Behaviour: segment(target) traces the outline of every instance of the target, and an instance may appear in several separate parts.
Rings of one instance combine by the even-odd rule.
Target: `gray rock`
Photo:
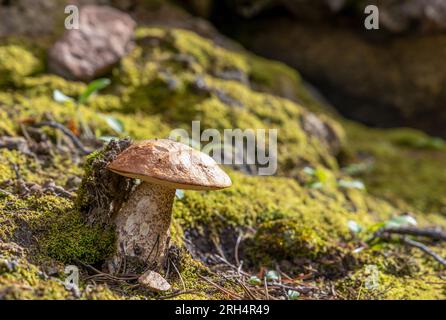
[[[67,30],[61,39],[56,42],[49,52],[48,64],[50,71],[71,80],[79,80],[88,81],[92,79],[103,75],[110,71],[113,66],[132,48],[132,44],[133,33],[136,23],[130,16],[118,10],[105,6],[90,6],[81,7],[79,15],[80,21],[78,30]]]
[[[303,130],[310,136],[317,138],[321,142],[327,145],[330,149],[333,154],[337,154],[341,147],[341,143],[340,139],[330,125],[319,118],[316,114],[310,112],[306,112],[301,117],[301,125]]]
[[[32,154],[25,138],[19,137],[15,137],[4,136],[0,137],[0,149],[5,148],[9,150],[16,150],[26,155],[32,155]]]
[[[149,270],[146,272],[138,278],[138,283],[139,283],[146,288],[152,291],[159,292],[166,291],[171,289],[171,285],[158,273],[154,271]]]

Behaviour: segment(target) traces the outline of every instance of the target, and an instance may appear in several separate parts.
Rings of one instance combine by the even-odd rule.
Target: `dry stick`
[[[283,293],[287,300],[289,299],[288,295],[285,288],[281,287],[283,288],[281,288]],[[280,271],[280,270],[279,271],[279,283],[282,284],[282,277]],[[276,265],[276,269],[279,269],[278,267],[277,263]]]
[[[81,261],[77,259],[75,259],[76,262],[91,270],[101,276],[114,280],[120,281],[124,281],[135,280],[139,278],[139,276],[129,275],[125,275],[122,277],[114,276],[110,274],[106,273],[103,272],[97,269],[92,266]]]
[[[391,233],[392,234],[407,235],[427,237],[435,240],[446,241],[446,234],[441,231],[433,229],[420,229],[412,227],[400,227],[396,228],[385,228],[376,232],[374,238],[379,237],[387,241]],[[415,247],[421,250],[432,257],[446,268],[446,260],[441,257],[435,253],[424,244],[414,240],[409,239],[403,236],[401,240],[404,244]]]
[[[266,277],[264,277],[264,288],[265,292],[266,300],[270,300],[269,298],[268,285]]]
[[[31,137],[29,135],[28,130],[27,132],[25,125],[24,127],[23,123],[20,123],[20,128],[23,134],[23,135],[28,142],[32,141]]]
[[[40,128],[41,127],[46,126],[54,128],[59,130],[67,136],[79,150],[83,155],[87,155],[91,153],[93,151],[84,147],[81,141],[67,128],[61,124],[54,121],[44,121],[31,125],[34,127]]]
[[[446,260],[441,257],[435,253],[425,245],[417,241],[412,240],[405,237],[403,237],[402,240],[403,243],[407,245],[415,247],[421,250],[432,257],[446,268]]]
[[[240,286],[241,286],[251,299],[255,300],[259,300],[258,299],[249,289],[243,282],[238,279],[236,279],[236,280]]]
[[[156,246],[155,260],[157,258],[159,251],[159,241],[160,237],[158,234],[155,242],[152,247],[150,252],[146,260],[146,262],[147,264]],[[148,270],[151,268],[147,269]]]
[[[242,297],[222,287],[210,280],[200,275],[198,275],[199,277],[219,290],[224,293],[232,297],[233,299],[242,300]]]
[[[173,266],[175,270],[179,277],[183,287],[184,292],[186,290],[186,286],[180,272],[179,271],[173,261],[169,258],[168,260]]]
[[[433,239],[434,240],[442,241],[446,241],[446,232],[443,232],[439,230],[433,229],[423,229],[412,227],[399,227],[395,228],[385,228],[381,231],[378,232],[378,235],[380,232],[384,233],[397,234],[406,235],[419,236]]]
[[[251,290],[261,293],[264,297],[265,295],[265,290],[263,286],[261,287],[255,288],[257,287],[251,288]],[[272,295],[269,295],[268,298],[270,300],[282,300]],[[264,298],[263,300],[265,300]]]
[[[241,286],[248,295],[249,296],[253,299],[256,300],[258,300],[258,298],[254,296],[250,290],[244,284],[239,278],[242,278],[244,282],[243,276],[242,276],[239,274],[233,276],[235,279],[235,281],[228,276],[221,274],[219,275],[211,270],[209,272],[214,275],[223,277],[224,279],[232,283],[237,285],[237,284]]]
[[[12,193],[3,189],[0,189],[0,193],[2,193],[6,195],[12,195]]]
[[[239,270],[238,268],[229,262],[224,258],[218,255],[213,255],[216,257],[225,264],[237,271]],[[240,269],[240,273],[246,276],[250,276],[249,274],[241,270]]]
[[[220,245],[219,245],[214,237],[211,237],[211,239],[216,249],[222,258],[226,261],[227,261],[227,260],[223,251],[223,250]]]
[[[274,284],[270,284],[269,287],[274,287],[297,291],[303,294],[307,294],[309,292],[313,290],[316,290],[317,288],[313,286],[295,286],[297,287],[282,284],[280,283],[272,283]]]

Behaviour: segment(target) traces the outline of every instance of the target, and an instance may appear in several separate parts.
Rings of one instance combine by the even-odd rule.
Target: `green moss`
[[[80,288],[80,296],[75,296],[71,290],[67,290],[64,284],[63,266],[56,276],[49,276],[37,266],[29,262],[23,249],[16,245],[9,243],[0,243],[0,299],[18,299],[25,300],[36,299],[40,300],[79,299],[114,299],[123,298],[111,291],[108,287],[100,285],[91,285],[87,288],[82,282]]]
[[[278,129],[279,167],[283,175],[292,169],[307,164],[322,165],[331,168],[338,166],[330,148],[326,143],[304,132],[301,125],[302,118],[307,112],[304,107],[288,100],[266,93],[257,92],[251,89],[243,79],[253,77],[259,83],[266,80],[257,75],[266,61],[246,53],[229,51],[223,48],[213,46],[211,42],[188,31],[177,29],[142,28],[137,31],[140,46],[124,59],[118,68],[113,71],[115,87],[111,90],[119,91],[122,97],[120,112],[143,115],[155,116],[170,127],[190,129],[190,125],[193,120],[200,120],[201,130],[211,128],[222,130],[229,128],[252,129]],[[273,73],[285,69],[293,86],[300,87],[300,80],[297,75],[283,65],[273,65],[269,67]],[[331,128],[341,142],[344,134],[342,128],[335,120],[321,116],[322,121]],[[222,75],[222,72],[233,72],[232,78]],[[156,39],[160,45],[151,45]]]
[[[279,261],[289,257],[291,261],[295,258],[303,256],[310,259],[319,255],[336,251],[340,244],[350,238],[348,220],[354,220],[366,227],[391,216],[395,210],[386,203],[370,197],[365,193],[358,193],[357,197],[363,202],[358,206],[348,194],[334,186],[327,185],[319,189],[313,189],[292,179],[272,177],[247,177],[238,173],[230,173],[234,185],[229,189],[215,192],[186,192],[184,198],[174,203],[174,217],[177,223],[186,229],[195,229],[204,234],[212,234],[224,237],[228,236],[228,230],[251,229],[257,230],[249,242],[249,250],[256,256],[251,261]],[[301,266],[295,265],[297,271]]]
[[[66,290],[62,283],[53,279],[46,279],[42,272],[35,266],[23,259],[19,260],[0,259],[0,298],[5,299],[19,299],[24,300],[34,299],[55,300],[73,298],[70,292]],[[12,262],[17,264],[11,271],[1,264],[9,264]]]
[[[368,190],[375,195],[387,199],[402,209],[411,210],[427,213],[446,213],[446,195],[443,187],[446,182],[446,171],[442,168],[446,167],[445,149],[439,141],[430,139],[424,134],[413,130],[405,129],[383,130],[370,129],[351,123],[346,125],[350,141],[349,150],[353,157],[350,162],[359,161],[355,157],[359,154],[366,155],[371,163],[370,170],[358,174],[366,183]]]
[[[360,269],[343,280],[337,283],[337,289],[343,299],[363,299],[367,300],[371,299],[394,300],[429,300],[444,299],[446,288],[444,284],[439,283],[437,277],[428,274],[418,275],[417,277],[409,276],[397,276],[385,273],[375,265],[367,265]],[[378,271],[375,285],[369,286],[373,283],[371,277],[371,267]]]
[[[5,46],[0,46],[0,86],[8,84],[15,84],[25,77],[40,71],[43,69],[43,64],[39,59],[35,57],[33,53],[29,51],[25,48],[17,45],[7,45]]]
[[[77,212],[73,210],[65,214],[49,220],[45,225],[48,224],[48,228],[40,243],[41,249],[43,254],[62,262],[72,262],[78,260],[89,264],[104,260],[104,259],[114,252],[114,229],[105,229],[97,227],[88,226],[82,216]]]
[[[114,241],[114,230],[96,228],[87,225],[81,215],[73,209],[71,201],[60,197],[49,195],[43,196],[31,196],[20,199],[11,196],[3,197],[0,201],[0,239],[7,241],[28,237],[33,237],[32,246],[36,251],[33,256],[37,260],[44,260],[48,257],[64,262],[72,262],[77,259],[87,263],[92,263],[103,260],[113,251]]]
[[[321,244],[323,241],[319,237],[317,230],[312,229],[297,220],[291,219],[285,219],[283,220],[276,220],[261,224],[258,228],[252,240],[248,245],[247,249],[247,253],[251,261],[255,261],[260,266],[265,266],[274,267],[274,262],[285,260],[292,261],[300,257],[311,258],[316,258],[322,248]]]

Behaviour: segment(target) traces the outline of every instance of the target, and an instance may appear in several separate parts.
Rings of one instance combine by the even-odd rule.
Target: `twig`
[[[181,275],[181,274],[172,260],[169,257],[169,262],[172,263],[173,266],[175,270],[179,277],[183,287],[184,292],[186,290],[186,286],[184,281]]]
[[[12,195],[12,193],[3,189],[0,189],[0,194],[8,195]]]
[[[222,287],[210,280],[200,275],[198,275],[199,277],[219,290],[224,293],[228,295],[234,299],[241,300],[242,298],[242,297]]]
[[[156,246],[156,249],[155,258],[157,258],[159,253],[159,243],[160,237],[158,234],[155,242],[151,249],[151,250],[146,260],[146,264],[148,262],[152,254],[154,249],[155,249]]]
[[[380,231],[378,231],[378,235],[381,231],[381,233],[395,234],[406,235],[419,236],[429,238],[435,240],[442,241],[446,241],[446,233],[436,229],[423,229],[412,227],[399,227],[395,228],[385,228]]]
[[[51,127],[59,130],[68,137],[83,155],[87,155],[91,153],[93,151],[84,147],[81,141],[67,128],[61,124],[57,122],[53,121],[44,121],[32,125],[32,127],[36,127],[39,128],[45,126]]]
[[[24,127],[23,123],[20,123],[20,128],[23,134],[23,135],[28,142],[32,141],[31,137],[29,135],[28,130],[27,132],[25,125]]]
[[[254,295],[244,283],[238,279],[236,279],[236,280],[240,286],[241,286],[251,299],[256,300],[257,300],[259,299],[255,296]]]
[[[264,278],[264,288],[266,300],[269,300],[268,283],[267,282],[266,275]]]
[[[95,276],[102,276],[113,280],[120,281],[124,281],[135,280],[139,278],[139,276],[135,275],[128,275],[116,276],[106,273],[103,272],[90,265],[83,262],[77,259],[75,259],[76,262],[87,268],[96,273],[96,275],[88,277],[91,278]]]
[[[215,238],[216,237],[211,237],[211,239],[216,249],[222,258],[226,261],[227,261],[227,260],[224,253],[222,248],[221,247],[217,242]]]
[[[10,162],[10,163],[15,174],[16,181],[19,183],[23,181],[20,171],[20,168],[18,164],[13,162]]]
[[[278,283],[272,283],[274,284],[269,284],[269,287],[275,287],[280,288],[297,291],[300,293],[305,294],[313,290],[316,290],[317,288],[313,286],[298,286],[296,287],[282,284]]]
[[[218,255],[213,255],[225,264],[237,271],[239,270],[238,268],[229,262],[224,258]],[[249,274],[241,270],[240,269],[240,273],[246,276],[250,276]]]
[[[404,244],[415,247],[421,250],[432,257],[446,268],[446,260],[441,257],[438,255],[425,245],[417,241],[412,240],[405,237],[404,237],[401,239]]]
[[[444,267],[446,268],[446,260],[442,258],[421,242],[409,239],[406,235],[419,236],[430,238],[435,240],[446,241],[446,234],[441,231],[433,229],[422,229],[411,227],[399,227],[397,228],[383,228],[377,231],[374,235],[372,239],[380,238],[385,241],[391,240],[391,234],[396,234],[401,235],[400,240],[403,244],[410,246],[415,247],[421,250],[432,257]]]

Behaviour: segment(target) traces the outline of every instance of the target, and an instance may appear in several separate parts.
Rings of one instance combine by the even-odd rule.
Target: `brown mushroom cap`
[[[155,139],[151,140],[146,140],[131,146],[118,155],[116,159],[107,166],[108,169],[118,174],[128,177],[140,179],[147,182],[164,185],[173,188],[203,190],[221,189],[231,186],[231,181],[229,177],[218,165],[211,157],[182,143],[166,139]]]

